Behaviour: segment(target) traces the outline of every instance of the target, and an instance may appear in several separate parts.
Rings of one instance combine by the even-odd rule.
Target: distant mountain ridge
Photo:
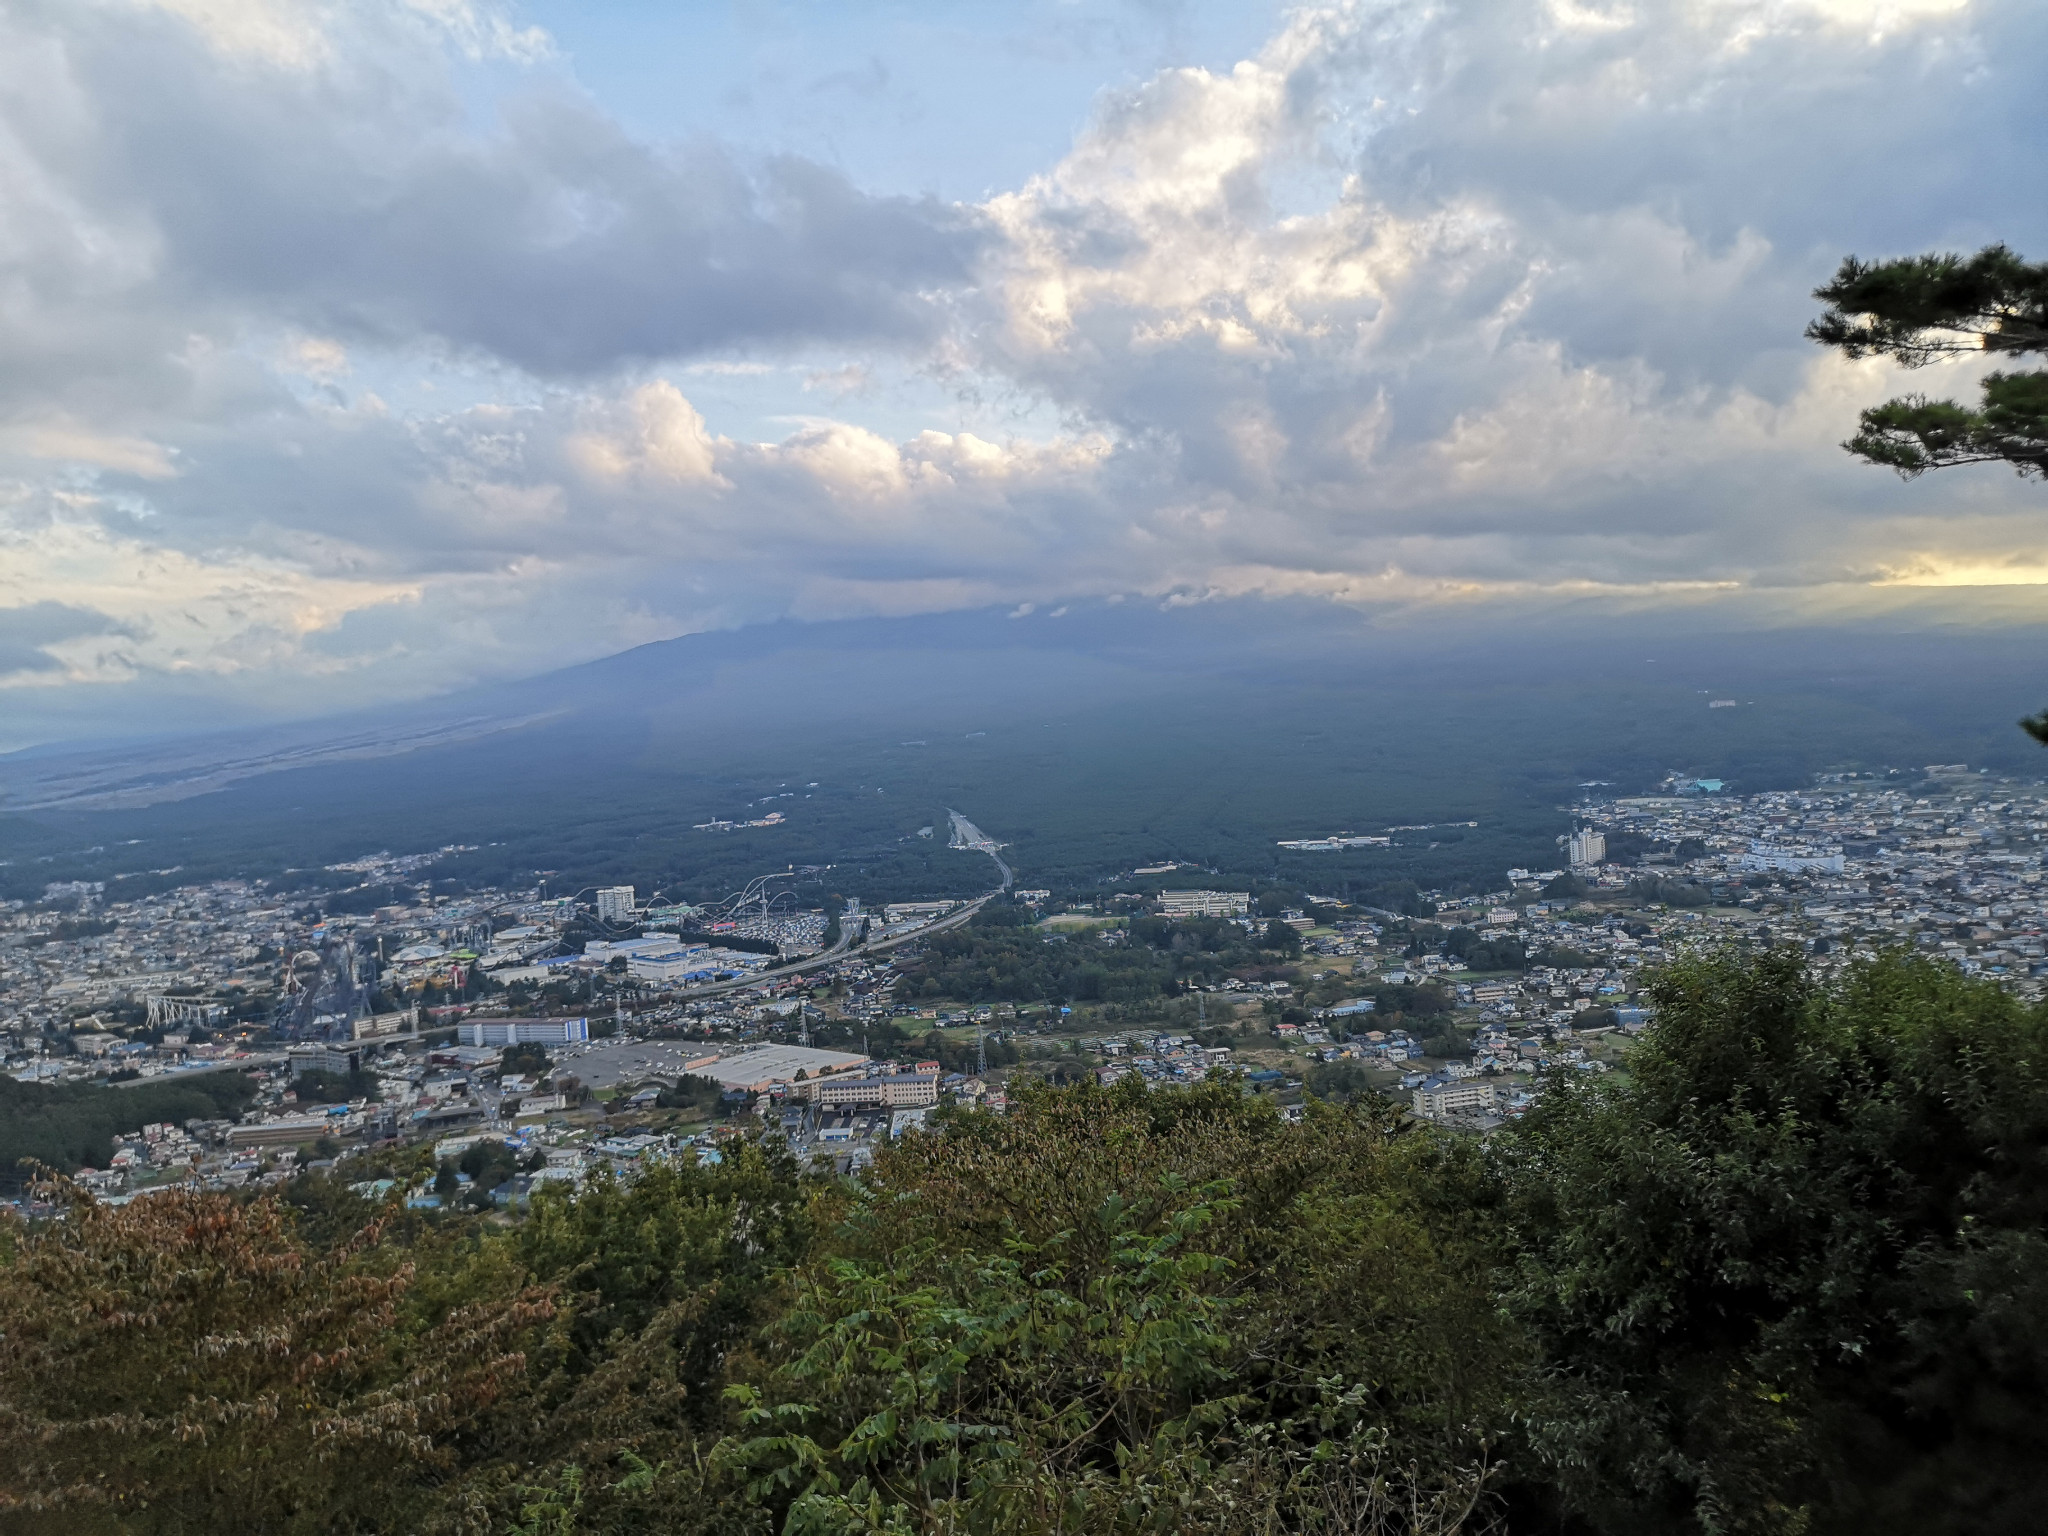
[[[155,882],[318,868],[378,849],[474,848],[436,868],[449,880],[498,885],[541,878],[707,892],[786,864],[835,868],[846,892],[894,898],[980,887],[986,864],[914,836],[956,808],[1001,842],[1024,884],[1094,883],[1166,858],[1232,880],[1280,877],[1363,891],[1403,880],[1497,882],[1507,865],[1548,859],[1586,780],[1641,791],[1677,768],[1727,780],[1736,791],[1806,784],[1822,768],[1959,762],[2033,774],[2048,763],[2012,722],[2048,701],[2038,631],[1900,632],[1847,628],[1716,634],[1633,618],[1533,626],[1423,624],[1328,605],[1243,600],[1184,606],[1089,603],[1058,617],[989,610],[905,619],[789,623],[667,640],[548,675],[345,716],[171,739],[45,747],[0,758],[0,893],[28,898],[56,879]],[[1336,853],[1279,847],[1339,830],[1470,821],[1478,828]],[[731,835],[695,831],[771,795],[787,823]]]

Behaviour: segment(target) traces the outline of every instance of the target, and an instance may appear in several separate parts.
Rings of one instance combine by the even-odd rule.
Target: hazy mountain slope
[[[9,802],[44,802],[0,818],[0,880],[10,895],[34,895],[51,878],[123,876],[129,890],[210,874],[317,866],[372,850],[480,844],[443,873],[501,882],[548,869],[564,888],[615,878],[704,895],[784,864],[835,864],[834,882],[872,895],[979,885],[987,863],[914,835],[955,806],[1012,844],[1025,882],[1087,882],[1159,857],[1203,861],[1241,876],[1287,869],[1316,884],[1362,886],[1408,876],[1492,881],[1507,863],[1549,860],[1575,785],[1594,778],[1646,789],[1671,768],[1723,776],[1748,789],[1806,782],[1818,768],[1956,761],[2033,771],[2037,753],[2011,722],[2038,703],[2034,637],[1796,631],[1718,637],[1611,624],[1458,634],[1379,628],[1350,611],[1265,604],[1213,604],[1182,610],[1100,606],[1055,619],[983,613],[765,629],[668,641],[557,674],[369,717],[216,738],[0,759]],[[1480,827],[1408,835],[1406,849],[1335,856],[1283,855],[1275,839],[1476,818]],[[731,833],[694,832],[692,824],[775,809],[786,824]]]

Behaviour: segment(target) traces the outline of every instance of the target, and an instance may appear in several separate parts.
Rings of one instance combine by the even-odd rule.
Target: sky
[[[1296,7],[1104,0],[896,4],[242,0],[13,0],[0,11],[0,746],[354,709],[568,665],[659,638],[753,623],[1001,607],[1042,624],[1083,603],[1304,597],[1469,628],[1566,605],[1724,613],[1732,624],[1912,613],[1914,622],[2040,620],[2048,590],[2048,492],[1990,465],[1904,483],[1841,452],[1859,408],[1902,390],[1970,394],[1977,358],[1911,373],[1823,354],[1799,334],[1839,259],[2007,244],[2048,254],[2048,9],[2031,0],[1403,0]]]

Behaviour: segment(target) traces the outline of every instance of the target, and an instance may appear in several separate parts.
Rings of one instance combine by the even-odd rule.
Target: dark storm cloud
[[[46,601],[20,607],[0,608],[0,676],[25,673],[47,673],[59,670],[63,663],[46,648],[52,645],[81,637],[123,634],[128,630],[105,614],[57,602]]]
[[[564,85],[535,82],[507,102],[497,121],[479,128],[448,84],[365,32],[347,58],[287,67],[220,52],[177,16],[94,7],[29,7],[15,18],[16,69],[61,59],[66,101],[14,116],[18,145],[41,178],[62,186],[74,212],[129,241],[128,262],[95,261],[75,248],[76,224],[43,249],[33,276],[47,298],[229,321],[241,316],[406,347],[424,342],[490,355],[535,374],[598,373],[628,362],[741,346],[833,341],[926,342],[944,320],[934,296],[965,282],[979,238],[971,217],[933,202],[867,196],[836,172],[793,158],[745,160],[715,142],[659,147],[637,142]]]

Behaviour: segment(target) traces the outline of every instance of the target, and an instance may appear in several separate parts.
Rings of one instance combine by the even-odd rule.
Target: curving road
[[[669,995],[671,1000],[684,1001],[720,995],[799,974],[844,958],[876,954],[959,926],[970,920],[990,900],[1011,890],[1015,874],[999,854],[1001,846],[958,812],[950,810],[953,847],[986,853],[994,862],[1001,876],[1000,886],[945,917],[907,933],[858,945],[851,943],[851,933],[842,926],[841,938],[829,949],[791,963],[731,980],[682,990]]]
[[[952,826],[950,846],[957,849],[984,852],[993,859],[1002,877],[998,891],[1009,891],[1013,882],[1013,872],[1000,856],[1000,848],[1004,845],[989,837],[960,813],[949,809],[948,813]]]

